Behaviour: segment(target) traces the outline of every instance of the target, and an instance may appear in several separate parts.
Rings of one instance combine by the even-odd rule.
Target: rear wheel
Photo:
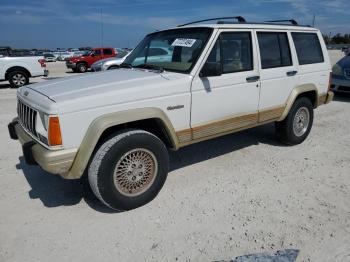
[[[80,73],[85,73],[87,70],[87,65],[84,63],[78,63],[76,67],[76,70]]]
[[[168,171],[168,153],[166,148],[162,141],[157,137],[150,133],[142,130],[130,130],[125,132],[117,134],[102,144],[95,154],[88,169],[88,177],[91,188],[98,199],[109,207],[113,209],[121,211],[133,209],[143,205],[151,201],[160,191],[166,179]]]
[[[25,85],[29,83],[29,76],[24,72],[20,70],[16,70],[9,73],[8,80],[9,81],[12,88],[17,88]]]
[[[286,118],[282,121],[275,124],[277,137],[284,143],[290,145],[294,145],[302,143],[306,139],[310,132],[312,127],[313,121],[313,106],[310,100],[306,97],[302,97],[296,100]]]

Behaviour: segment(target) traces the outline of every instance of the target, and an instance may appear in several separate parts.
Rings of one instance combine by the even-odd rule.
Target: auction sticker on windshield
[[[193,45],[196,41],[196,39],[191,39],[177,38],[172,44],[171,46],[177,46],[188,47],[192,47]]]

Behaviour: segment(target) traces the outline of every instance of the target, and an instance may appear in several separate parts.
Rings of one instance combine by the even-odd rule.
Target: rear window
[[[264,69],[280,67],[291,66],[292,64],[291,54],[287,35],[286,33],[268,32],[257,32],[259,45],[261,60],[262,68]]]
[[[316,33],[292,33],[293,40],[295,45],[300,66],[301,65],[320,63],[324,62],[324,59],[321,46],[319,40],[319,39]]]

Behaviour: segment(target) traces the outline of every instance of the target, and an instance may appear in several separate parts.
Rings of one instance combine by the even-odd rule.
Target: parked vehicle
[[[11,54],[7,55],[3,53],[0,57],[0,81],[9,81],[11,87],[13,88],[20,87],[29,83],[29,78],[33,77],[46,76],[50,73],[46,68],[45,60],[41,57],[30,56],[22,57],[16,57]]]
[[[46,62],[56,62],[57,60],[55,56],[55,55],[49,53],[45,53],[47,54],[44,54],[44,58]]]
[[[333,71],[332,78],[332,91],[342,93],[350,93],[350,54],[348,54],[348,55],[344,57],[334,65],[332,71]]]
[[[90,68],[92,64],[102,59],[115,57],[117,54],[114,48],[93,48],[92,50],[87,52],[83,55],[78,57],[73,57],[69,59],[66,63],[67,68],[69,68],[76,72],[84,73],[85,72]]]
[[[113,58],[108,58],[100,60],[96,62],[91,65],[91,70],[95,72],[99,71],[103,71],[108,70],[118,69],[122,63],[123,63],[130,52],[124,51],[120,51],[117,56],[116,56]]]
[[[167,177],[169,160],[167,149],[175,150],[194,143],[268,123],[275,122],[277,138],[289,145],[301,144],[308,136],[313,123],[314,111],[320,105],[329,103],[333,98],[333,94],[329,89],[331,67],[326,47],[320,31],[314,28],[297,25],[294,20],[292,25],[264,23],[246,23],[242,17],[237,17],[240,23],[227,23],[223,20],[216,24],[197,25],[193,23],[147,35],[126,59],[119,70],[40,83],[19,89],[17,93],[19,114],[9,125],[10,136],[20,141],[23,146],[24,158],[28,164],[37,164],[47,171],[71,179],[80,178],[85,171],[94,194],[106,205],[117,210],[129,210],[140,206],[150,201],[158,194]],[[150,48],[160,46],[170,51],[150,62]],[[36,117],[36,125],[26,115],[22,112],[28,112]]]

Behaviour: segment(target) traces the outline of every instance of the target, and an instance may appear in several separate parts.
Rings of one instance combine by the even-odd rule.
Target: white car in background
[[[127,57],[131,52],[132,51],[128,51],[122,50],[124,51],[118,50],[118,54],[116,57],[103,59],[96,62],[92,64],[91,69],[93,72],[109,70],[116,69],[118,69],[123,62],[124,62]]]
[[[49,72],[46,68],[45,59],[39,56],[25,57],[0,56],[0,81],[9,81],[11,88],[17,88],[23,86],[29,83],[29,78],[34,77],[44,76],[48,76]]]
[[[56,62],[57,60],[57,59],[54,54],[48,53],[46,53],[43,55],[46,62]]]

